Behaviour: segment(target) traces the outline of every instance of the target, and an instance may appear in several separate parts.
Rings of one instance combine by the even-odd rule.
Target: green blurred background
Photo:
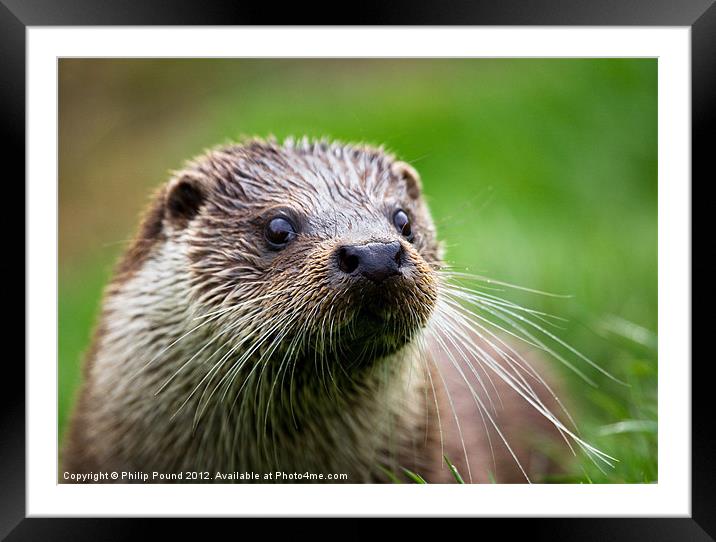
[[[208,147],[247,135],[311,135],[383,144],[418,168],[441,238],[447,242],[449,262],[456,267],[536,289],[573,295],[567,300],[514,291],[503,292],[510,300],[568,318],[559,335],[630,386],[617,384],[572,358],[599,386],[593,388],[554,362],[566,381],[564,394],[585,439],[620,460],[616,467],[602,472],[581,456],[559,482],[652,482],[657,480],[657,67],[656,59],[497,59],[245,60],[223,59],[102,60],[62,59],[59,72],[60,123],[59,322],[59,433],[61,439],[81,378],[82,354],[88,347],[103,288],[153,189],[184,161]]]

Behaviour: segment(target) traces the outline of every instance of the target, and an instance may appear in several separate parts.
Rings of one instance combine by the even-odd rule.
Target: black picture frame
[[[692,180],[691,186],[708,184],[714,177],[708,163],[713,153],[708,136],[716,132],[716,7],[713,0],[504,0],[497,2],[460,0],[452,3],[390,2],[341,11],[313,4],[309,11],[304,4],[291,7],[236,3],[147,0],[142,2],[86,0],[62,1],[42,0],[0,0],[0,106],[2,112],[0,156],[3,164],[5,200],[0,216],[5,246],[1,266],[5,279],[7,300],[25,293],[25,243],[18,224],[24,224],[25,190],[19,179],[25,179],[25,64],[26,26],[143,25],[176,25],[317,24],[316,13],[333,14],[326,24],[455,25],[686,26],[691,27],[692,79]],[[528,519],[500,521],[498,526],[501,539],[521,532],[533,539],[568,540],[714,540],[716,536],[716,470],[711,463],[716,447],[710,404],[709,357],[692,362],[692,514],[690,518],[577,519]],[[0,536],[12,540],[116,540],[137,532],[146,533],[147,525],[139,520],[98,519],[25,519],[25,406],[24,367],[13,354],[4,356],[0,417]],[[207,535],[203,527],[183,521],[179,527],[185,535]],[[16,316],[6,322],[5,334],[10,337],[12,326],[24,325],[25,320]],[[372,527],[350,529],[351,537],[371,536]],[[165,538],[171,536],[169,528],[164,521],[160,527]],[[314,526],[300,529],[314,535]],[[421,521],[413,524],[422,530]],[[14,216],[15,209],[24,217]]]

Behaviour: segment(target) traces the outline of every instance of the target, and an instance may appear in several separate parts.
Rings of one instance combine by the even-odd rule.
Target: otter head
[[[191,276],[187,299],[199,317],[210,319],[215,334],[221,334],[226,346],[253,363],[290,363],[292,358],[328,360],[345,368],[366,366],[403,348],[426,326],[437,299],[436,270],[440,256],[433,223],[422,197],[419,175],[411,166],[376,148],[305,140],[295,142],[253,141],[212,151],[175,176],[164,191],[166,234],[182,241],[177,245],[185,247]]]

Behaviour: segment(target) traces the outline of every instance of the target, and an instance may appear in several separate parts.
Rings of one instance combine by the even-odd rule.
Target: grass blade
[[[381,465],[378,465],[378,467],[389,479],[392,483],[401,484],[402,484],[402,481],[398,478],[396,474],[387,468]]]
[[[406,476],[412,480],[414,482],[420,484],[427,484],[427,482],[419,475],[405,468],[402,468],[402,469]]]
[[[444,460],[451,472],[457,483],[461,484],[465,483],[463,479],[459,473],[457,469],[450,461],[447,457],[448,456],[444,455]]]

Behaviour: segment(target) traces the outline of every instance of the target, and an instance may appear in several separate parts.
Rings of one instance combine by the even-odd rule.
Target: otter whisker
[[[503,368],[497,364],[489,363],[490,368],[498,374],[503,380],[507,384],[513,389],[552,423],[556,427],[568,435],[586,452],[588,457],[594,461],[593,456],[599,459],[608,465],[613,467],[612,461],[616,461],[616,459],[599,450],[582,439],[570,430],[557,418],[547,409],[541,405],[535,399],[530,392],[525,392],[509,373],[506,373]],[[483,361],[489,361],[489,359]]]
[[[294,427],[298,427],[297,421],[295,417],[295,413],[293,399],[294,393],[294,383],[295,369],[298,362],[298,358],[295,358],[292,365],[289,389],[289,399],[291,414],[294,423]],[[303,347],[303,343],[307,342],[306,336],[308,335],[309,326],[312,325],[313,320],[319,309],[319,305],[316,304],[304,320],[304,322],[301,328],[300,335],[304,338],[299,346]]]
[[[624,386],[630,386],[625,382],[620,380],[604,369],[598,364],[552,333],[522,315],[506,309],[485,304],[480,304],[480,308],[491,314],[503,320],[522,332],[543,347],[546,351],[573,371],[592,386],[597,387],[596,383],[563,357],[540,341],[509,317],[514,318],[534,328],[561,346],[574,354],[611,380]]]
[[[528,338],[500,325],[493,321],[473,311],[469,311],[469,319],[476,325],[482,325],[481,322],[499,330],[509,335],[534,348],[547,351],[542,344],[535,340],[531,340]],[[466,310],[464,305],[459,302],[463,300],[457,295],[454,299],[452,294],[448,289],[444,293],[445,301],[452,307],[457,310]],[[477,305],[477,308],[485,310],[487,313],[487,309],[482,305]],[[472,305],[475,306],[474,302]]]
[[[530,376],[542,384],[559,405],[572,424],[576,426],[571,416],[553,391],[540,375],[535,371],[527,361],[496,335],[484,326],[477,324],[478,328],[483,330],[500,343],[506,346],[513,353],[514,357],[502,350],[502,348],[476,330],[465,321],[465,315],[458,313],[448,312],[444,315],[454,320],[456,324],[466,331],[475,331],[480,339],[485,342],[498,353],[501,358],[506,362],[519,380],[516,384],[542,406],[546,408],[540,399],[515,365],[521,370],[528,371]],[[465,342],[478,351],[482,357],[475,357],[480,362],[488,362],[492,364],[499,364],[496,360],[471,340],[463,331],[455,330]],[[570,449],[571,445],[566,441]]]
[[[526,359],[525,359],[515,350],[492,331],[485,326],[472,320],[473,313],[466,311],[461,305],[454,305],[453,307],[457,312],[446,311],[446,316],[455,318],[457,324],[465,330],[476,332],[479,338],[485,342],[498,353],[503,360],[513,369],[523,383],[526,389],[532,390],[531,388],[520,372],[515,367],[515,365],[525,372],[532,378],[541,384],[558,404],[575,428],[576,425],[572,417],[552,389]],[[462,335],[466,342],[473,344],[469,337]],[[486,337],[479,332],[481,330],[488,334],[490,338]],[[533,397],[538,397],[537,396],[532,392]],[[470,325],[471,322],[476,328]],[[500,344],[495,344],[493,340]]]
[[[437,334],[441,331],[445,332],[445,336],[456,348],[467,365],[477,380],[484,392],[494,412],[496,412],[495,406],[490,395],[481,378],[460,347],[452,333],[450,333],[450,328],[447,323],[442,318],[448,314],[443,315],[438,307],[435,317],[437,326]],[[479,414],[485,431],[494,465],[495,461],[494,449],[492,444],[492,440],[486,424],[485,418],[483,413],[484,405],[476,402],[478,414]],[[488,373],[485,371],[487,377],[501,402],[498,391]],[[448,357],[453,355],[442,340],[438,338],[442,347],[447,349]]]
[[[449,293],[446,293],[442,300],[447,306],[458,314],[473,325],[467,327],[477,332],[481,339],[485,339],[477,330],[481,330],[497,341],[515,356],[514,362],[531,375],[534,379],[539,380],[539,374],[524,360],[521,357],[514,348],[510,346],[493,331],[490,328],[492,327],[509,335],[514,336],[510,331],[496,324],[490,320],[466,308],[456,300],[452,299]],[[544,350],[541,345],[527,340],[521,341],[540,350]],[[490,346],[501,352],[501,349],[490,342]],[[450,315],[450,310],[445,312]],[[515,338],[521,338],[519,335]]]
[[[212,367],[206,374],[197,384],[188,395],[171,417],[170,420],[177,416],[200,388],[203,383],[208,379],[212,378],[214,373],[227,357],[241,345],[241,342],[233,347],[215,364]],[[205,361],[207,361],[220,352],[229,343],[224,343]],[[249,339],[246,336],[242,341],[243,342]]]
[[[137,371],[128,378],[132,380],[142,373],[146,368],[157,360],[161,356],[181,341],[193,333],[217,319],[222,315],[219,314],[198,325],[186,332],[163,349],[152,358]]]
[[[517,285],[503,281],[498,280],[481,275],[459,272],[445,272],[452,276],[475,280],[489,284],[495,284],[513,289],[550,297],[568,299],[574,297],[569,294],[558,294],[531,288]]]
[[[440,321],[440,325],[447,327],[450,320],[450,316],[456,317],[458,315],[453,315],[448,311],[441,311],[439,304],[435,312],[439,316],[444,316],[444,320]],[[495,412],[495,406],[492,398],[478,374],[475,371],[475,375],[484,391],[492,408],[493,412]],[[485,375],[494,390],[497,397],[502,407],[502,399],[489,373],[483,369]],[[482,354],[487,355],[483,349],[476,344],[471,345]]]
[[[292,326],[298,317],[297,315],[291,319],[287,318],[279,335],[270,349],[266,352],[265,352],[257,363],[261,364],[264,358],[268,359],[282,342],[283,338],[289,336],[292,331]],[[300,336],[297,333],[294,337],[285,353],[277,371],[270,390],[267,402],[267,406],[265,421],[268,415],[268,408],[273,394],[273,390],[278,380],[278,375],[280,374],[288,355],[292,352],[292,345],[294,345],[298,336]],[[259,387],[265,368],[268,364],[264,363],[264,366],[259,377]],[[299,315],[298,311],[294,311]]]
[[[487,410],[484,404],[472,386],[461,368],[455,358],[449,350],[442,339],[437,340],[443,347],[453,365],[460,375],[470,391],[478,406],[478,410],[486,416],[496,431],[528,483],[532,483],[530,479],[509,443],[505,437],[494,419]],[[493,460],[494,458],[494,449],[493,451]],[[459,350],[461,347],[457,346]],[[492,447],[490,442],[491,451]]]
[[[252,305],[258,302],[273,298],[285,293],[288,290],[285,289],[281,290],[276,290],[265,295],[253,297],[250,301],[237,304],[232,304],[228,306],[193,318],[193,320],[201,320],[216,315],[223,315],[231,311],[236,311],[238,312],[248,305]],[[233,289],[236,290],[240,287],[243,288],[247,283],[243,283]]]
[[[282,319],[278,319],[278,321],[266,331],[263,332],[263,337],[244,353],[241,358],[234,363],[234,367],[225,375],[224,379],[231,375],[229,383],[232,383],[234,379],[242,367],[253,353],[276,331],[281,329],[283,334],[287,333],[286,329],[290,329],[291,324],[300,316],[300,311],[308,301],[308,299],[296,308],[293,314],[286,314]],[[261,363],[257,362],[252,369],[237,393],[237,398],[241,393],[248,379],[255,370]],[[274,341],[274,348],[280,344],[280,340]],[[229,387],[227,387],[222,398],[225,397]]]
[[[271,399],[275,388],[278,382],[279,376],[281,376],[281,390],[283,390],[283,385],[284,379],[288,366],[288,360],[290,360],[294,353],[294,346],[298,341],[301,335],[295,332],[294,336],[284,354],[275,375],[268,398],[264,420],[264,432],[265,434],[268,420]]]
[[[178,414],[198,390],[207,378],[213,379],[213,376],[231,354],[249,340],[255,331],[255,330],[247,334],[224,355],[207,373],[194,388],[172,417],[173,419]],[[240,326],[243,322],[240,320],[230,327],[225,331],[225,335],[232,329]],[[223,345],[211,356],[212,357],[223,349]],[[201,397],[198,404],[201,405]]]
[[[223,315],[227,312],[232,311],[238,311],[247,306],[253,305],[257,300],[252,300],[216,311],[203,322],[194,327],[171,343],[159,352],[148,362],[139,369],[134,375],[130,376],[130,380],[134,379],[144,370],[172,348],[191,335],[210,323],[215,322]],[[190,363],[191,359],[179,368],[173,377],[169,378],[154,395],[160,391],[180,372]],[[245,319],[241,319],[233,326],[236,327],[245,323]],[[214,338],[216,339],[222,334],[220,333]]]
[[[577,356],[608,378],[619,384],[629,387],[629,384],[615,377],[596,363],[570,345],[542,327],[521,315],[513,312],[507,309],[494,307],[497,312],[502,313],[506,313],[536,329],[572,353]]]
[[[258,396],[260,389],[262,396],[265,387],[261,384],[265,371],[269,365],[268,361],[281,343],[284,337],[289,334],[289,330],[294,319],[286,324],[284,328],[268,350],[264,351],[255,363],[255,367],[260,366],[262,367],[255,390],[255,396]],[[267,426],[274,386],[273,385],[272,385],[268,394],[268,398],[264,401],[262,397],[257,399],[257,412],[261,411],[261,405],[266,404],[265,408],[264,421],[263,425],[256,423],[256,429],[257,439],[261,442],[265,454],[268,458],[267,441]],[[278,371],[273,379],[274,385],[277,381]],[[235,399],[232,408],[237,404]],[[259,430],[262,426],[263,431]],[[274,455],[277,450],[274,449]],[[274,436],[272,433],[272,441]]]
[[[549,410],[517,369],[513,363],[514,358],[505,354],[497,345],[477,332],[480,339],[484,341],[499,354],[502,359],[507,362],[514,375],[506,371],[495,358],[469,338],[463,331],[444,321],[442,327],[449,335],[461,339],[462,343],[471,347],[468,351],[479,366],[486,365],[494,370],[494,366],[499,366],[505,371],[505,375],[498,372],[498,376],[504,381],[506,375],[511,379],[516,378],[520,380],[513,380],[514,384],[518,386],[545,410]],[[463,319],[459,314],[448,312],[442,312],[439,308],[437,313],[441,314],[449,320],[453,320],[455,325],[468,331],[475,331]],[[455,344],[472,373],[479,379],[474,367],[466,357],[461,345]],[[539,375],[538,380],[543,383],[546,389],[556,398],[556,396]],[[570,443],[562,432],[557,428],[568,447],[574,452]],[[568,412],[562,407],[567,416],[571,419]],[[521,360],[527,365],[527,361]],[[473,350],[477,351],[476,355]]]
[[[245,351],[238,360],[233,363],[231,368],[217,384],[205,402],[205,406],[217,389],[221,386],[223,382],[228,382],[221,399],[224,400],[228,392],[233,381],[243,367],[249,360],[251,355],[258,350],[262,344],[266,342],[273,332],[285,326],[284,320],[279,319],[276,323],[267,330],[263,332],[263,336]],[[262,364],[255,363],[239,389],[236,396],[238,398],[253,373]]]
[[[462,448],[470,482],[472,483],[472,476],[469,458],[465,444],[461,426],[455,408],[453,400],[446,382],[439,365],[433,360],[433,362],[437,370],[447,396],[448,400],[458,432]],[[450,358],[452,358],[452,354],[439,336],[435,333],[434,337],[443,348],[445,354]]]
[[[319,351],[321,362],[322,375],[328,374],[328,377],[333,385],[334,392],[339,389],[339,388],[333,376],[331,364],[326,358],[326,328],[328,324],[328,350],[331,351],[331,330],[330,325],[328,322],[333,309],[333,305],[329,305],[329,309],[327,313],[324,313],[320,326],[320,342],[321,347]]]
[[[567,319],[541,311],[521,306],[511,301],[506,300],[497,296],[465,287],[454,283],[449,283],[444,285],[447,290],[456,295],[471,300],[495,304],[501,306],[505,306],[519,311],[528,313],[536,317],[540,317],[539,319],[552,326],[556,326],[555,322],[550,322],[547,318],[567,322]]]
[[[155,395],[159,394],[163,389],[187,367],[205,350],[223,336],[228,334],[235,329],[243,325],[261,311],[259,307],[248,314],[239,319],[228,327],[227,329],[217,334],[210,340],[184,363],[165,381],[155,393]]]
[[[563,356],[561,355],[512,319],[502,311],[495,307],[491,307],[486,305],[480,305],[477,307],[489,314],[490,314],[512,326],[516,330],[523,334],[527,339],[522,338],[523,341],[546,352],[559,361],[580,377],[580,378],[593,387],[597,387],[597,383]],[[495,327],[507,332],[504,328],[488,320],[486,321]],[[470,313],[476,316],[475,313]]]

